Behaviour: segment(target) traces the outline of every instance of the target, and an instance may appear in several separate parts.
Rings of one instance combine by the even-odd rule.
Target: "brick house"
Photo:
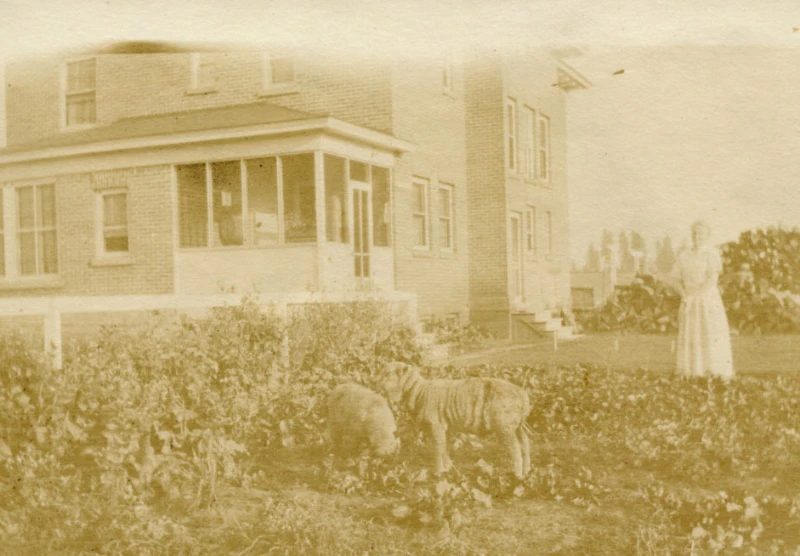
[[[469,55],[408,62],[364,58],[347,60],[317,52],[199,51],[146,47],[131,55],[126,45],[12,62],[6,68],[7,147],[0,154],[0,297],[25,296],[152,294],[207,294],[221,291],[405,291],[417,294],[420,316],[452,316],[486,325],[507,337],[515,314],[528,315],[569,304],[565,91],[586,83],[545,51],[522,57]]]

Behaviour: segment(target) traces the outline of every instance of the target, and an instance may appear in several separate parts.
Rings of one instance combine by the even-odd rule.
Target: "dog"
[[[396,437],[397,429],[394,416],[385,398],[372,390],[356,383],[343,383],[332,390],[327,399],[327,435],[336,455],[342,457],[362,455],[366,451],[380,457],[385,457],[397,454],[400,448],[400,440]]]
[[[449,469],[452,463],[448,455],[446,434],[448,430],[479,435],[494,434],[498,437],[510,458],[515,476],[522,478],[530,472],[530,441],[529,436],[532,432],[526,421],[530,408],[530,402],[526,391],[503,379],[475,377],[458,380],[425,380],[416,367],[396,362],[388,364],[384,370],[385,376],[383,385],[389,399],[407,409],[417,422],[427,427],[434,443],[434,471],[437,475]]]

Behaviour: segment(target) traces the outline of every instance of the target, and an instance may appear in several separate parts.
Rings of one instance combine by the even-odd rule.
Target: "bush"
[[[99,337],[70,346],[62,372],[50,368],[23,338],[15,335],[0,338],[0,363],[7,372],[1,377],[0,405],[3,409],[0,432],[0,540],[7,543],[24,538],[26,549],[43,552],[93,547],[99,550],[140,552],[141,546],[180,549],[185,541],[183,526],[163,512],[170,507],[179,512],[215,503],[218,484],[246,484],[249,480],[242,456],[298,443],[318,444],[322,439],[324,397],[333,383],[350,379],[370,385],[382,363],[394,358],[416,363],[420,356],[412,330],[392,323],[383,304],[315,305],[297,313],[291,321],[294,352],[287,370],[281,358],[285,325],[273,314],[246,300],[242,305],[217,309],[204,318],[172,319],[153,317],[146,327],[104,329]],[[312,341],[305,343],[300,331],[310,330]]]

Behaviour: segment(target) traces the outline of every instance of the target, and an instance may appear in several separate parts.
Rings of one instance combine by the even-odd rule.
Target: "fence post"
[[[54,368],[58,369],[62,369],[62,337],[61,314],[56,308],[54,302],[51,301],[48,312],[43,319],[43,326],[44,346],[45,352],[51,359]]]
[[[284,300],[280,300],[277,304],[277,311],[283,327],[282,337],[280,351],[280,358],[283,368],[287,371],[289,370],[290,360],[289,326],[289,318],[288,303]]]

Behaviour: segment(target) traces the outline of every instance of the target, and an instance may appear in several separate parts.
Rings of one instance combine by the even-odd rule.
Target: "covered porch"
[[[301,292],[395,291],[394,272],[392,170],[396,156],[411,149],[411,145],[393,137],[326,117],[298,121],[269,132],[220,144],[212,151],[192,149],[197,154],[180,156],[180,162],[172,165],[174,212],[175,293],[181,296],[228,292],[286,293]]]

